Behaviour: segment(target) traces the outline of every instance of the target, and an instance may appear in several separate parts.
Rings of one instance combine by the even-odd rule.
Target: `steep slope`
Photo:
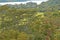
[[[46,2],[42,2],[39,6],[40,10],[43,11],[48,11],[46,10],[51,11],[56,10],[60,10],[60,0],[50,0]]]

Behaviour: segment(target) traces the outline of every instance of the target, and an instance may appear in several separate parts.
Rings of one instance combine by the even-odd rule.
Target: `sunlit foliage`
[[[12,9],[7,6],[3,6],[1,7],[0,8],[0,40],[60,40],[60,9],[59,11],[55,11],[51,12],[52,11],[48,12],[49,11],[45,12],[41,12],[37,11],[38,10],[33,8],[31,9],[20,9],[14,8]]]

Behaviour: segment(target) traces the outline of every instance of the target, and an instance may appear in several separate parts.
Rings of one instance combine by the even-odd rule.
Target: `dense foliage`
[[[59,11],[49,12],[38,12],[37,9],[32,8],[34,9],[18,9],[14,8],[12,9],[5,5],[5,6],[0,7],[0,40],[60,40],[60,9]]]
[[[32,3],[26,3],[28,4],[27,7],[23,6],[23,3],[22,5],[21,3],[22,6],[19,7],[19,6],[16,7],[15,5],[14,7],[10,5],[8,6],[9,5],[0,6],[0,40],[60,40],[60,11],[59,6],[54,5],[56,6],[54,7],[58,7],[56,8],[55,8],[51,6],[48,7],[48,5],[45,5],[47,3],[42,3],[45,4],[43,6],[41,5],[42,6],[38,5],[38,8],[34,3],[33,5],[34,5],[36,6],[32,6],[32,5]],[[52,3],[52,0],[51,1]],[[21,7],[23,8],[20,8]]]

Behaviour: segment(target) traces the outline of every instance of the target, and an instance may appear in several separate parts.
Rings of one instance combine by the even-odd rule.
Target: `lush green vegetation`
[[[53,6],[49,3],[52,2],[54,2],[52,0],[49,2],[49,1],[45,3],[41,3],[43,4],[36,6],[32,7],[34,6],[30,7],[32,5],[31,2],[29,7],[23,6],[23,4],[21,4],[22,6],[21,7],[23,8],[18,7],[20,6],[14,7],[16,6],[12,7],[11,5],[7,6],[9,5],[0,6],[0,40],[60,40],[60,8],[59,10],[60,6],[56,6],[60,3],[57,4],[56,2],[57,5],[54,5],[54,4],[56,1],[56,0],[55,1],[53,4]],[[28,4],[29,6],[29,3]]]
[[[14,8],[12,9],[7,6],[3,6],[1,7],[0,8],[0,40],[60,40],[60,9],[59,11],[47,12],[38,12],[37,9],[18,9]]]

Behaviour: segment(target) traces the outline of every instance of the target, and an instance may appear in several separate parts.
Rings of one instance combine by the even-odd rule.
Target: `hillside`
[[[60,40],[60,3],[59,5],[60,0],[49,0],[49,1],[41,3],[42,4],[37,5],[36,3],[30,2],[26,4],[22,4],[16,5],[18,4],[14,5],[10,5],[8,4],[6,5],[0,6],[0,40]]]
[[[50,0],[46,2],[42,2],[39,6],[40,9],[41,7],[40,11],[51,11],[56,10],[60,10],[60,0]]]

